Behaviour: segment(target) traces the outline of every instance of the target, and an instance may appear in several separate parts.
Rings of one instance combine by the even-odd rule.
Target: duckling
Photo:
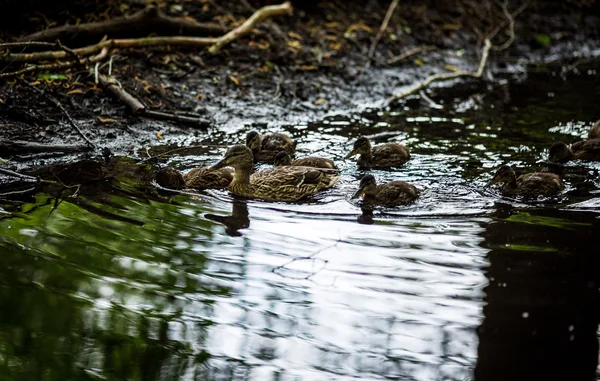
[[[351,152],[345,157],[347,159],[360,153],[360,156],[357,162],[358,166],[362,168],[384,168],[397,167],[407,162],[410,158],[410,154],[408,148],[403,145],[396,143],[386,143],[372,147],[370,141],[364,137],[359,137],[356,141]]]
[[[337,168],[332,160],[326,158],[316,157],[308,157],[297,159],[292,162],[290,155],[285,151],[280,151],[276,156],[274,162],[274,166],[301,166],[317,168],[333,169],[337,169]]]
[[[502,165],[495,174],[488,184],[489,185],[498,183],[503,184],[501,188],[501,193],[505,196],[523,196],[527,197],[544,196],[550,196],[555,195],[564,189],[564,184],[558,175],[546,172],[539,172],[524,174],[517,177],[513,169],[506,165]]]
[[[590,129],[588,133],[588,140],[600,138],[600,120],[598,120]]]
[[[557,163],[563,163],[574,160],[600,161],[600,138],[593,139],[585,140],[574,143],[571,147],[562,142],[553,143],[549,150],[549,161]]]
[[[172,167],[167,167],[162,168],[158,170],[155,176],[155,181],[161,186],[166,188],[175,189],[180,189],[184,187],[185,183],[184,178],[181,172]]]
[[[254,157],[254,162],[256,163],[260,162],[273,163],[275,156],[281,151],[285,151],[292,155],[295,152],[296,144],[288,135],[281,133],[273,133],[262,136],[255,131],[250,131],[246,137],[246,146],[251,149]]]
[[[381,185],[377,185],[374,176],[370,174],[367,174],[361,179],[358,191],[351,198],[355,199],[364,194],[364,201],[367,203],[385,206],[395,206],[408,204],[418,198],[420,192],[414,185],[401,181],[392,181]]]
[[[191,170],[183,175],[183,179],[187,188],[206,189],[223,189],[227,188],[233,179],[234,171],[232,167],[226,167],[213,171],[209,170],[209,167],[206,166],[202,167],[198,167]]]
[[[334,186],[339,179],[334,170],[323,169],[319,168],[286,166],[277,167],[252,173],[253,161],[252,151],[246,145],[235,145],[228,150],[223,159],[213,166],[210,170],[215,170],[227,166],[231,166],[235,168],[234,178],[228,188],[234,195],[268,201],[296,201],[312,195],[318,191]]]

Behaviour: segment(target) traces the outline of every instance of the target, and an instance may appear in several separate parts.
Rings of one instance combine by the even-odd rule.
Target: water
[[[550,70],[532,73],[522,82],[511,80],[470,97],[448,90],[434,100],[449,106],[442,110],[411,104],[411,108],[332,116],[318,122],[287,127],[303,152],[333,157],[342,168],[340,185],[305,203],[292,204],[234,200],[223,190],[165,197],[138,187],[128,179],[115,179],[110,187],[101,184],[79,189],[79,196],[58,200],[48,191],[22,204],[5,203],[0,224],[0,380],[376,380],[380,379],[433,380],[598,379],[599,263],[598,245],[600,193],[597,163],[572,163],[564,171],[568,189],[557,198],[532,202],[501,198],[495,190],[483,188],[495,168],[508,161],[520,168],[542,168],[548,146],[557,139],[572,142],[585,135],[587,127],[597,118],[600,81],[592,68],[563,78]],[[379,181],[398,179],[412,182],[424,191],[420,200],[407,207],[367,210],[350,198],[362,174],[351,161],[342,161],[356,135],[370,135],[377,141],[400,140],[412,147],[413,159],[399,171],[372,171]],[[225,149],[213,146],[194,155],[172,155],[170,163],[182,169],[216,161]],[[213,132],[205,143],[217,145],[239,141],[251,126],[235,131]]]

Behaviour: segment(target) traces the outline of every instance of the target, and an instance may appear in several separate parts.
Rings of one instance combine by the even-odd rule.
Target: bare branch
[[[367,67],[368,67],[373,56],[376,48],[382,36],[385,31],[394,12],[400,0],[392,0],[389,6],[383,21],[380,27],[378,32],[373,40],[368,53],[368,60]]]

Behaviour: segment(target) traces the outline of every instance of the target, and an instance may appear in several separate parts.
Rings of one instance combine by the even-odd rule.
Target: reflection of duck
[[[370,141],[364,137],[360,137],[354,144],[352,151],[345,157],[347,159],[360,153],[360,156],[357,162],[359,167],[368,168],[387,168],[400,166],[410,159],[410,154],[408,148],[403,145],[396,143],[386,143],[372,147]]]
[[[317,168],[336,169],[334,162],[330,159],[318,157],[308,157],[297,159],[292,162],[290,155],[285,151],[280,151],[276,156],[274,162],[274,166],[303,166]]]
[[[494,176],[487,185],[497,184],[495,183],[503,184],[501,190],[502,194],[506,196],[552,196],[564,189],[564,184],[558,175],[546,172],[539,172],[524,174],[517,177],[513,169],[507,165],[503,165],[497,171]]]
[[[562,142],[553,143],[549,150],[549,161],[557,163],[564,163],[571,160],[577,160],[600,161],[600,138],[593,139],[585,140],[574,143],[571,147]]]
[[[370,225],[374,223],[373,214],[373,209],[369,208],[361,208],[361,212],[362,212],[360,216],[358,216],[357,221],[360,224]]]
[[[255,163],[264,162],[271,164],[273,163],[276,155],[281,151],[285,151],[292,155],[295,152],[296,144],[288,135],[281,133],[273,133],[262,136],[255,131],[252,131],[247,134],[246,141],[246,145],[252,152]]]
[[[232,206],[232,216],[219,216],[212,214],[207,214],[204,216],[208,219],[221,223],[226,226],[225,233],[231,236],[239,236],[243,235],[239,231],[240,229],[244,229],[249,227],[250,223],[249,215],[248,211],[247,202],[243,200],[234,200]]]
[[[189,188],[212,189],[223,189],[228,187],[233,178],[234,170],[230,167],[226,167],[213,171],[207,170],[210,168],[205,166],[206,167],[198,167],[191,170],[183,175],[183,178],[185,182],[185,186]]]
[[[364,195],[364,200],[366,203],[386,206],[394,206],[407,204],[418,198],[420,192],[418,190],[414,185],[401,181],[394,181],[379,185],[377,185],[375,179],[372,175],[368,174],[361,179],[358,191],[352,196],[353,199],[357,198],[361,195]]]
[[[210,169],[214,170],[227,166],[231,166],[235,168],[234,178],[228,188],[233,194],[244,197],[260,199],[270,201],[295,201],[311,195],[320,190],[331,187],[340,179],[333,170],[305,167],[282,166],[252,173],[253,155],[249,148],[243,145],[235,145],[227,151],[224,158]]]

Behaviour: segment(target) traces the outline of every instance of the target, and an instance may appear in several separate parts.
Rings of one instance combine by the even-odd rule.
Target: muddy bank
[[[292,15],[268,20],[247,36],[225,48],[221,53],[212,56],[204,49],[155,48],[117,51],[111,61],[112,73],[122,86],[153,110],[187,113],[210,120],[209,128],[194,128],[176,123],[148,120],[133,116],[127,107],[104,93],[85,70],[71,69],[46,75],[43,71],[5,80],[0,85],[0,138],[49,144],[86,144],[53,99],[57,100],[96,147],[88,152],[69,154],[0,151],[0,157],[10,160],[9,166],[17,170],[34,168],[51,163],[101,155],[101,149],[108,148],[112,154],[143,157],[182,146],[206,146],[202,153],[217,154],[217,147],[239,141],[249,126],[259,130],[284,128],[297,138],[302,138],[305,124],[332,114],[356,114],[367,109],[381,107],[383,101],[403,87],[434,73],[474,69],[478,63],[483,35],[507,20],[496,4],[472,4],[466,1],[443,6],[434,1],[427,5],[400,4],[368,64],[368,51],[387,10],[389,2],[357,1],[350,4],[339,1],[325,1],[297,7]],[[577,72],[577,66],[600,55],[598,4],[587,7],[570,3],[540,3],[532,2],[515,20],[515,41],[509,49],[491,55],[483,80],[456,81],[433,86],[424,92],[435,102],[480,91],[502,78],[525,76],[529,66],[558,61],[570,73]],[[220,24],[225,30],[235,27],[262,4],[257,2],[197,2],[181,4],[167,1],[158,4],[166,14]],[[55,10],[47,14],[46,20],[30,18],[19,27],[8,23],[3,33],[5,42],[42,29],[46,24],[105,19],[131,13],[144,7],[137,2],[120,2],[100,9],[98,5],[72,9],[75,14]],[[426,97],[417,95],[392,107],[424,107],[424,116],[432,105]],[[390,60],[412,50],[427,47],[421,52],[393,64]],[[502,31],[493,42],[500,43],[509,36]],[[511,12],[523,4],[509,4]],[[107,64],[99,69],[106,74]]]

